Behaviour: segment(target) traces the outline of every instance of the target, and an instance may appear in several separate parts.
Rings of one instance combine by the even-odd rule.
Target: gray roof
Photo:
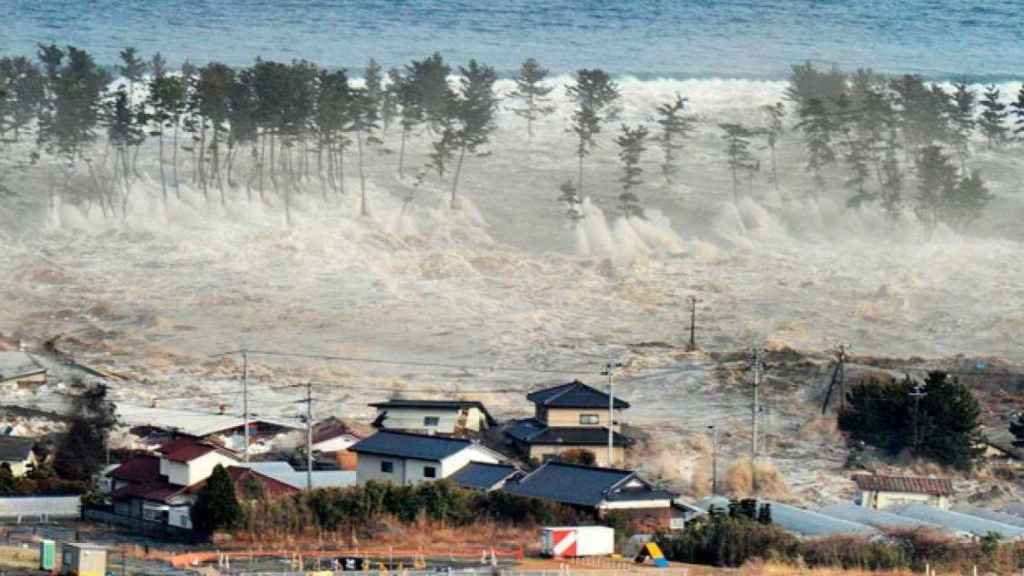
[[[462,487],[487,491],[500,487],[501,484],[520,472],[512,465],[471,462],[448,478]]]
[[[965,504],[957,505],[951,507],[952,511],[977,517],[1013,526],[1020,528],[1024,528],[1024,518],[1011,513],[993,511],[989,509],[981,508]]]
[[[586,466],[557,462],[549,462],[517,482],[506,483],[505,490],[514,494],[550,500],[566,504],[584,506],[596,506],[605,501],[671,500],[676,496],[669,492],[655,489],[637,477],[634,471]],[[629,486],[636,481],[637,486]]]
[[[975,516],[947,510],[924,504],[907,504],[887,507],[885,511],[938,524],[955,531],[969,533],[980,537],[992,532],[998,533],[1004,538],[1019,538],[1024,536],[1024,529]]]
[[[924,527],[944,531],[948,531],[941,525],[926,521],[899,515],[850,503],[845,502],[828,505],[818,509],[819,513],[832,517],[880,528],[919,528]]]
[[[558,386],[537,391],[526,395],[529,401],[548,407],[561,408],[600,408],[607,409],[609,405],[609,395],[577,380],[572,382]],[[625,409],[630,407],[629,403],[615,397],[615,409]]]
[[[307,488],[307,473],[303,470],[296,470],[287,462],[275,461],[273,462],[253,462],[237,464],[234,466],[248,468],[258,473],[298,489],[303,490]],[[311,474],[312,488],[343,487],[354,486],[357,482],[356,471],[326,471],[314,470]]]
[[[179,409],[149,407],[118,403],[116,407],[116,414],[119,421],[127,426],[148,426],[176,431],[191,436],[202,437],[242,428],[246,425],[243,417],[233,415],[208,413]],[[261,422],[284,428],[295,429],[299,427],[296,423],[250,416],[250,425]]]
[[[32,450],[35,441],[31,438],[11,436],[0,436],[0,462],[22,462],[28,458]]]
[[[792,506],[770,501],[772,522],[784,529],[802,536],[822,536],[842,534],[879,534],[878,530],[872,526],[839,518],[808,510],[802,509]]]
[[[550,427],[534,419],[526,419],[513,422],[504,432],[514,439],[527,444],[546,445],[587,445],[606,446],[608,439],[608,427]],[[613,432],[613,441],[615,446],[628,446],[634,443],[632,439],[617,432]]]
[[[27,353],[20,351],[0,351],[0,381],[22,378],[46,372],[46,369]]]
[[[480,401],[460,400],[431,400],[409,399],[393,399],[383,402],[370,403],[370,406],[382,410],[407,408],[416,409],[439,410],[450,410],[452,411],[475,407],[482,412],[490,425],[495,425],[495,420]]]
[[[469,447],[474,444],[470,440],[457,438],[424,435],[393,431],[381,431],[357,443],[348,449],[353,452],[431,461],[440,461]]]

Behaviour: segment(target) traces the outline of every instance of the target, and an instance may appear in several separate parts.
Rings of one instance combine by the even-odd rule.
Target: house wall
[[[531,445],[529,451],[529,458],[542,462],[570,450],[577,450],[581,449],[590,451],[595,455],[596,461],[596,465],[604,467],[613,466],[622,466],[624,462],[624,449],[620,446],[613,447],[613,460],[611,464],[608,463],[607,452],[608,454],[607,446],[579,445]]]
[[[600,409],[554,408],[548,408],[546,411],[546,422],[549,426],[556,427],[608,427],[608,408]],[[580,415],[595,415],[599,418],[597,424],[581,424]],[[616,410],[614,416],[617,422],[614,429],[618,430],[621,419],[621,410]]]
[[[388,416],[384,421],[382,427],[386,429],[391,429],[425,433],[452,434],[463,429],[477,431],[486,428],[486,419],[481,411],[475,406],[461,410],[418,408],[395,408],[379,409],[378,413],[386,411]],[[437,426],[425,426],[424,419],[428,417],[437,417],[439,422]]]
[[[367,454],[359,454],[357,464],[357,482],[361,487],[370,481],[387,482],[391,482],[395,484],[404,484],[405,480],[405,463],[403,459]],[[386,461],[393,463],[393,472],[389,474],[381,471],[381,463]]]
[[[1,466],[4,462],[10,466],[13,476],[17,478],[26,475],[36,464],[35,454],[30,452],[29,456],[23,461],[8,461],[0,462]]]
[[[881,509],[896,505],[916,503],[928,504],[940,508],[944,509],[948,508],[948,500],[945,496],[941,496],[915,493],[889,492],[871,491],[862,491],[860,495],[860,500],[861,506],[870,508]]]
[[[186,463],[175,462],[161,457],[160,466],[160,473],[168,478],[169,483],[181,486],[189,486],[206,479],[211,475],[214,468],[219,464],[225,466],[236,465],[238,461],[219,452],[213,451]]]

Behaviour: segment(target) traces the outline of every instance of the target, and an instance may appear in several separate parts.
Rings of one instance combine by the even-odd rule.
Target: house
[[[19,477],[23,476],[33,469],[38,463],[33,450],[34,440],[28,437],[6,436],[0,436],[0,466],[5,464],[9,466],[14,477]]]
[[[411,432],[456,435],[462,435],[466,433],[478,433],[494,426],[496,422],[480,401],[445,400],[423,400],[394,399],[369,405],[379,411],[373,425],[379,429],[407,431]]]
[[[182,486],[190,486],[207,479],[217,465],[229,466],[238,464],[240,460],[235,453],[211,443],[198,441],[193,438],[182,437],[168,442],[161,446],[157,452],[160,456],[160,464],[159,473],[171,484]]]
[[[471,462],[497,463],[502,459],[501,455],[473,441],[467,439],[415,434],[406,432],[382,431],[352,446],[351,450],[358,455],[357,480],[360,487],[370,481],[390,482],[402,485],[412,485],[427,481],[447,478]]]
[[[129,427],[133,434],[149,439],[158,445],[182,435],[216,443],[242,453],[245,447],[246,420],[242,417],[223,413],[208,413],[177,409],[140,406],[118,403],[116,414],[119,422]],[[248,422],[250,455],[269,451],[272,440],[281,435],[289,433],[300,428],[290,423],[262,418],[250,417]]]
[[[104,576],[107,572],[107,548],[93,544],[81,543],[62,543],[61,548],[61,575],[66,576]]]
[[[954,494],[951,480],[946,478],[895,476],[859,474],[852,476],[858,491],[857,502],[860,506],[876,509],[882,509],[892,506],[910,504],[927,504],[942,509],[948,508],[949,498]]]
[[[554,459],[568,451],[592,453],[596,464],[601,466],[620,465],[624,462],[626,448],[633,444],[633,440],[620,433],[620,412],[630,407],[628,403],[618,398],[614,398],[614,422],[609,422],[609,395],[578,381],[530,393],[526,398],[534,404],[534,418],[513,421],[506,429],[505,433],[517,450],[530,460],[542,462]],[[611,463],[608,456],[609,424],[612,428],[613,445]]]
[[[312,441],[312,449],[315,452],[328,453],[334,453],[346,450],[363,438],[343,428],[329,428],[313,434]]]
[[[641,526],[652,530],[667,529],[681,525],[679,521],[673,522],[674,517],[682,518],[686,511],[673,505],[676,494],[655,488],[641,478],[633,471],[580,465],[551,461],[517,481],[507,482],[503,490],[516,495],[537,498],[591,511],[600,518],[610,513],[622,514]]]
[[[508,481],[521,477],[522,473],[519,469],[512,465],[506,464],[496,464],[481,462],[470,462],[448,478],[462,488],[485,491],[491,491],[503,488]]]
[[[29,354],[21,351],[0,351],[0,385],[9,384],[16,386],[45,384],[47,380],[47,370],[41,365]]]

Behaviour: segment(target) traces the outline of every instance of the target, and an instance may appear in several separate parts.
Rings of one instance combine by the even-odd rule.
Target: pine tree
[[[895,129],[890,131],[880,171],[880,196],[882,208],[890,219],[894,221],[899,219],[903,208],[902,194],[904,177],[898,154],[899,146]]]
[[[454,97],[452,89],[448,82],[448,77],[451,73],[451,69],[439,53],[435,53],[430,57],[420,61],[412,61],[406,68],[406,75],[409,86],[411,99],[415,103],[415,107],[422,113],[422,118],[434,132],[440,132],[448,121],[451,111],[451,102]]]
[[[833,148],[833,137],[835,129],[835,125],[824,103],[818,99],[811,99],[800,111],[800,121],[796,127],[804,132],[807,155],[807,170],[813,174],[817,194],[825,190],[824,169],[836,161],[836,154]]]
[[[953,106],[951,110],[951,143],[960,160],[962,170],[966,169],[966,162],[970,154],[970,140],[975,127],[975,113],[977,97],[975,93],[965,81],[959,81],[954,85],[955,91],[953,95]]]
[[[400,109],[401,139],[398,166],[398,172],[399,176],[403,175],[407,141],[413,130],[424,121],[424,112],[421,101],[418,95],[418,89],[413,79],[410,65],[406,74],[396,73],[392,78],[392,89],[396,95],[397,103]]]
[[[1014,126],[1013,130],[1014,138],[1018,141],[1024,141],[1024,84],[1022,84],[1017,94],[1017,99],[1010,105],[1014,119]]]
[[[679,170],[677,152],[683,148],[682,141],[688,138],[693,131],[696,119],[693,115],[685,114],[688,100],[677,93],[671,102],[658,105],[656,109],[657,123],[660,127],[660,132],[656,139],[663,151],[663,159],[662,170],[667,183],[671,185]]]
[[[918,193],[916,198],[915,213],[930,231],[941,220],[944,207],[944,199],[952,195],[957,183],[956,169],[940,146],[934,144],[921,147],[915,162],[918,182]]]
[[[568,179],[559,186],[560,195],[557,200],[566,204],[566,215],[571,224],[576,225],[585,218],[582,208],[582,198],[572,179]]]
[[[364,162],[365,148],[379,143],[380,141],[376,136],[379,125],[377,108],[366,87],[358,89],[353,89],[351,93],[349,122],[348,131],[355,133],[357,146],[358,170],[360,181],[360,214],[365,217],[370,214],[366,190],[366,183]]]
[[[122,88],[117,91],[107,113],[108,141],[117,153],[117,159],[115,163],[115,174],[120,174],[120,179],[125,188],[121,194],[122,217],[126,216],[126,211],[128,196],[128,182],[132,172],[129,150],[143,141],[142,127],[136,124],[136,118],[134,114],[126,91]]]
[[[210,135],[207,148],[211,155],[209,170],[217,181],[220,192],[221,205],[226,205],[225,190],[221,170],[221,145],[228,137],[228,120],[231,115],[231,97],[235,79],[235,71],[223,63],[211,62],[199,70],[195,93],[195,104],[197,113],[203,118],[204,127],[208,127]],[[205,190],[206,181],[204,177],[203,182]],[[204,135],[203,142],[208,141]]]
[[[180,199],[180,183],[177,170],[178,133],[186,95],[186,88],[181,77],[167,74],[154,65],[154,74],[150,81],[148,96],[148,105],[152,110],[152,119],[155,123],[154,134],[158,138],[159,162],[163,197],[165,205],[167,198],[167,190],[164,155],[164,134],[167,129],[173,129],[172,152],[172,160],[173,180],[176,193]]]
[[[218,464],[199,492],[190,512],[192,523],[196,530],[206,534],[211,534],[219,530],[230,529],[235,527],[241,522],[243,513],[237,497],[234,484],[226,470],[222,465]]]
[[[946,195],[942,199],[942,220],[953,229],[962,230],[981,217],[986,207],[993,197],[977,169],[969,175],[961,177],[953,188],[945,191]]]
[[[596,137],[600,132],[604,122],[616,119],[618,112],[617,104],[621,96],[617,84],[613,82],[605,71],[598,69],[582,69],[577,72],[575,83],[567,85],[567,94],[576,106],[571,118],[570,131],[576,135],[577,139],[576,155],[578,159],[578,185],[581,195],[584,189],[583,181],[583,161],[596,145]]]
[[[492,67],[480,64],[475,60],[470,60],[466,67],[460,67],[460,82],[458,96],[453,105],[454,112],[450,130],[451,150],[458,150],[458,157],[452,181],[451,196],[451,209],[458,208],[457,195],[458,186],[466,154],[476,154],[480,148],[490,142],[490,136],[496,127],[495,119],[498,103],[498,99],[494,91],[494,85],[497,79],[496,72]]]
[[[548,95],[554,90],[554,86],[549,86],[544,83],[549,73],[548,69],[544,68],[533,58],[528,58],[521,66],[515,81],[516,87],[508,96],[512,99],[521,101],[521,107],[512,107],[513,113],[527,120],[527,127],[528,137],[532,139],[534,135],[533,124],[556,111],[554,106],[550,104],[551,100]]]
[[[381,118],[383,131],[387,131],[394,122],[400,113],[400,93],[402,81],[401,71],[396,68],[390,68],[387,73],[388,79],[388,83],[381,97]]]
[[[761,109],[765,116],[766,124],[762,132],[765,135],[770,153],[771,171],[770,176],[772,188],[779,189],[776,155],[776,151],[778,143],[784,131],[783,120],[785,116],[785,108],[784,103],[780,101],[773,105],[764,105]]]
[[[750,150],[750,139],[753,135],[753,132],[741,124],[733,123],[723,123],[718,126],[724,131],[723,138],[726,142],[726,152],[732,180],[734,203],[738,204],[740,179],[740,173],[745,172],[754,172],[757,168],[757,164]]]
[[[128,80],[128,103],[132,113],[133,123],[138,124],[137,129],[139,133],[143,134],[143,139],[133,144],[135,150],[132,155],[131,166],[132,172],[137,175],[137,159],[145,136],[143,131],[146,121],[146,113],[141,101],[135,97],[135,89],[142,81],[145,74],[149,69],[149,63],[141,57],[133,46],[123,49],[119,54],[122,63],[117,66],[117,71],[124,78]]]
[[[1000,147],[1006,139],[1007,128],[1004,123],[1008,115],[1005,104],[1000,101],[1000,91],[994,84],[990,84],[985,90],[983,97],[980,103],[983,110],[978,121],[978,126],[986,138],[990,149]]]
[[[875,194],[868,191],[866,185],[871,175],[869,163],[870,159],[870,154],[867,141],[854,137],[845,141],[845,151],[843,158],[851,174],[845,182],[845,186],[853,193],[847,200],[846,205],[851,208],[859,208],[864,204],[872,201],[876,198]]]
[[[383,104],[385,91],[383,87],[382,70],[381,66],[371,57],[365,69],[365,81],[364,86],[368,109],[373,113],[375,120],[380,120],[380,112]]]
[[[644,211],[634,189],[643,183],[642,176],[642,169],[639,164],[642,156],[646,149],[646,142],[650,132],[645,126],[641,125],[632,128],[624,124],[621,128],[621,134],[615,139],[619,149],[619,156],[623,166],[623,174],[619,179],[621,190],[619,197],[620,210],[625,218],[633,217],[644,218]]]

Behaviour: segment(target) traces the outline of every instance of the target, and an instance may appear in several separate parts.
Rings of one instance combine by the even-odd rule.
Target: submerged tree
[[[784,131],[783,120],[785,116],[785,108],[784,103],[780,101],[773,105],[764,105],[761,109],[765,116],[766,121],[765,126],[762,132],[766,138],[767,145],[770,155],[770,173],[771,185],[777,190],[779,185],[778,180],[776,153],[778,143]]]
[[[467,66],[460,68],[460,81],[458,95],[453,102],[453,116],[451,124],[446,133],[450,131],[449,141],[452,150],[459,150],[452,182],[450,205],[453,210],[458,207],[457,196],[458,186],[466,154],[476,154],[481,147],[489,143],[491,134],[496,128],[495,119],[498,103],[493,87],[498,77],[492,67],[480,64],[475,60],[470,60]]]
[[[983,110],[978,121],[978,127],[985,136],[990,149],[1000,147],[1006,140],[1007,128],[1004,123],[1008,115],[1005,104],[1001,100],[1000,90],[994,84],[990,84],[986,89],[980,103]]]
[[[577,226],[585,217],[582,207],[583,201],[578,190],[571,179],[568,179],[559,186],[560,194],[557,201],[563,202],[566,207],[566,215],[569,221],[573,226]]]
[[[949,158],[938,145],[929,145],[921,148],[915,162],[918,183],[915,210],[916,214],[929,230],[933,228],[941,221],[944,198],[950,195],[957,182],[957,173]]]
[[[797,128],[804,132],[807,155],[807,170],[813,174],[817,194],[825,190],[824,168],[836,161],[836,154],[833,147],[833,136],[836,126],[823,101],[815,98],[810,100],[799,112],[800,118]]]
[[[159,165],[163,197],[165,204],[167,199],[167,185],[165,172],[164,147],[164,134],[167,129],[172,129],[172,171],[174,187],[177,195],[180,199],[180,182],[178,176],[178,137],[186,96],[186,88],[182,77],[165,73],[161,70],[157,70],[151,79],[148,94],[148,105],[152,111],[152,119],[155,123],[154,135],[158,138]]]
[[[516,115],[526,119],[528,136],[531,140],[534,135],[533,124],[556,111],[554,106],[550,104],[551,100],[548,95],[554,90],[554,86],[549,86],[544,83],[549,73],[548,69],[544,68],[533,58],[528,58],[521,66],[515,80],[516,88],[507,96],[520,102],[520,106],[511,108]]]
[[[718,126],[724,133],[722,137],[726,143],[726,153],[732,181],[734,203],[738,204],[739,198],[740,175],[744,172],[752,173],[757,170],[757,163],[750,149],[750,139],[754,134],[750,129],[741,124],[735,123],[723,123]]]
[[[632,128],[624,124],[621,128],[621,134],[615,139],[619,149],[619,155],[623,170],[623,175],[618,179],[621,186],[621,192],[619,196],[619,206],[623,216],[627,218],[633,217],[644,218],[644,211],[634,189],[643,183],[642,176],[642,169],[639,164],[642,156],[646,149],[646,142],[650,132],[645,126],[641,125]]]
[[[1013,130],[1014,138],[1018,141],[1024,141],[1024,83],[1017,92],[1017,99],[1010,104],[1014,118],[1014,126]]]
[[[657,140],[663,151],[663,157],[662,170],[667,182],[671,185],[679,170],[677,152],[683,148],[683,140],[687,139],[693,131],[696,118],[692,115],[686,113],[688,100],[677,93],[672,101],[658,105],[656,109],[657,120],[660,130]]]
[[[583,193],[583,161],[596,144],[596,136],[600,133],[603,123],[616,118],[619,112],[617,105],[620,95],[617,84],[613,82],[605,71],[598,69],[582,69],[577,72],[575,83],[567,85],[567,94],[576,106],[571,118],[570,131],[576,135],[577,139],[576,155],[578,159],[578,187]]]
[[[902,194],[904,183],[903,171],[898,156],[899,147],[895,130],[892,130],[888,139],[880,171],[879,194],[882,208],[890,219],[894,221],[900,218],[903,208]]]
[[[955,91],[953,95],[953,106],[951,110],[951,144],[960,160],[962,170],[966,169],[966,162],[970,154],[970,140],[975,127],[975,113],[977,97],[975,93],[965,81],[961,80],[954,85]]]

